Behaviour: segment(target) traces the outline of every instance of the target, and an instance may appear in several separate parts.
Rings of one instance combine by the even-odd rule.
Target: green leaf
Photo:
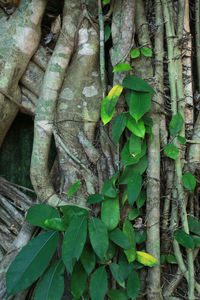
[[[179,135],[177,136],[179,137],[177,137],[180,143],[185,144],[186,143],[186,139],[183,137]]]
[[[179,244],[186,248],[189,248],[194,249],[194,242],[191,236],[182,230],[178,230],[174,231],[174,237]]]
[[[81,207],[73,205],[67,205],[63,206],[60,206],[61,212],[63,213],[64,219],[67,224],[70,224],[74,217],[80,217],[82,216],[89,217],[89,211]]]
[[[130,210],[128,214],[128,217],[130,221],[134,220],[135,218],[139,216],[139,210],[137,208],[133,208],[135,209]]]
[[[133,134],[131,134],[129,141],[129,151],[132,155],[136,156],[137,154],[141,153],[141,138],[140,138],[137,136]]]
[[[125,292],[125,291],[117,289],[111,289],[108,293],[109,298],[112,300],[128,300],[128,298]]]
[[[107,274],[105,268],[106,267],[100,267],[94,272],[90,280],[89,287],[90,294],[91,298],[91,300],[104,300],[108,286]]]
[[[19,253],[11,264],[7,272],[6,276],[6,280],[7,292],[8,296],[15,294],[25,289],[38,279],[44,271],[48,265],[54,253],[59,242],[59,236],[58,232],[53,231],[49,231],[39,235],[35,238],[28,242],[28,243]]]
[[[92,204],[98,203],[104,200],[104,196],[100,194],[93,194],[89,196],[87,200],[87,203]]]
[[[54,208],[48,205],[44,204],[37,204],[31,207],[30,207],[27,213],[26,218],[32,225],[41,227],[44,229],[48,229],[45,225],[44,223],[46,219],[57,217],[59,217],[59,215],[58,211]]]
[[[144,80],[140,78],[133,76],[128,76],[124,78],[122,85],[127,88],[135,91],[142,92],[147,92],[151,93],[156,94],[155,90]]]
[[[146,266],[152,267],[153,266],[157,266],[158,264],[157,260],[151,255],[145,252],[141,251],[136,251],[136,260],[143,265]]]
[[[75,266],[73,270],[73,272],[70,281],[70,290],[72,294],[75,298],[76,299],[80,299],[80,298],[83,294],[86,287],[87,281],[87,275],[82,266],[79,261]]]
[[[140,159],[140,155],[136,155],[136,156],[130,154],[129,149],[129,141],[127,141],[124,146],[121,152],[121,156],[124,167],[138,163],[139,159]]]
[[[190,191],[190,193],[193,193],[196,186],[196,181],[195,177],[190,173],[189,172],[185,173],[182,177],[182,181],[183,185],[186,189]]]
[[[200,247],[200,236],[193,235],[191,236],[194,242],[195,246],[196,247]]]
[[[110,37],[111,33],[111,29],[109,25],[106,25],[104,29],[104,42],[106,43]]]
[[[143,120],[139,120],[137,123],[135,120],[132,116],[128,114],[127,123],[126,125],[129,130],[137,136],[143,138],[144,138],[145,132],[145,128]]]
[[[111,263],[110,265],[109,263],[109,267],[113,277],[114,277],[118,284],[124,288],[125,286],[125,284],[123,278],[120,273],[120,267],[119,265],[115,263]]]
[[[117,64],[113,70],[113,72],[126,71],[132,70],[132,67],[127,63],[121,63]]]
[[[105,260],[104,264],[110,261],[114,256],[116,252],[116,247],[110,240],[109,245],[109,246],[105,256]]]
[[[100,258],[104,258],[105,255],[108,249],[109,244],[108,239],[108,233],[106,227],[102,221],[96,218],[91,218],[89,221],[89,235],[91,244],[95,252]]]
[[[120,138],[126,126],[127,120],[127,115],[124,113],[120,113],[122,114],[117,115],[113,122],[112,127],[112,133],[113,141],[116,143],[114,144],[118,144]]]
[[[132,59],[136,58],[140,56],[140,51],[137,47],[136,49],[131,50],[130,54]]]
[[[177,147],[173,144],[167,144],[164,149],[164,154],[172,159],[176,160],[177,156],[178,158],[179,152],[179,151]]]
[[[170,122],[169,127],[170,133],[174,136],[176,136],[181,129],[182,129],[184,122],[184,120],[180,113],[177,113],[177,114],[173,116],[171,121]]]
[[[136,256],[136,248],[135,233],[134,229],[130,221],[126,220],[125,220],[123,224],[123,231],[126,236],[128,240],[130,245],[130,249],[128,250],[124,250],[124,252],[127,258],[129,263],[133,262],[135,260]]]
[[[166,256],[166,261],[171,264],[177,264],[177,261],[175,256],[170,254]]]
[[[103,0],[103,5],[105,5],[111,2],[109,1],[111,0]]]
[[[188,216],[188,219],[189,231],[198,235],[200,235],[200,223],[193,217]]]
[[[144,117],[142,118],[145,125],[152,127],[153,126],[153,122],[152,118],[149,117],[145,115],[146,116],[142,116]]]
[[[127,286],[127,293],[128,297],[132,299],[136,299],[136,298],[140,291],[140,280],[138,275],[136,271],[133,270],[129,275],[128,277]]]
[[[81,262],[87,274],[90,275],[90,274],[94,268],[96,263],[96,257],[94,252],[90,245],[91,244],[86,244],[83,251],[81,256],[80,259]]]
[[[81,183],[80,181],[79,181],[75,183],[69,188],[68,192],[67,196],[68,194],[68,197],[71,197],[78,189]]]
[[[147,199],[146,195],[146,191],[145,190],[141,190],[141,191],[136,201],[136,206],[137,204],[138,209],[142,207],[146,201],[146,197]]]
[[[66,230],[68,226],[68,225],[64,219],[65,218],[53,218],[45,220],[44,225],[45,223],[45,226],[52,230],[61,231],[66,231]]]
[[[132,176],[133,174],[133,177],[135,173],[142,175],[146,169],[148,165],[148,160],[146,155],[140,159],[136,164],[132,165],[130,165],[126,166],[124,171],[119,180],[119,184],[127,184]]]
[[[132,117],[136,120],[136,122],[150,109],[151,105],[151,94],[149,93],[144,93],[133,91],[131,93],[129,104],[129,112]]]
[[[115,186],[116,180],[117,180],[119,176],[119,172],[117,172],[117,173],[104,183],[102,190],[102,194],[107,197],[114,198],[116,198],[118,192]]]
[[[136,173],[135,174],[133,173],[131,178],[130,179],[128,183],[127,191],[128,201],[130,205],[133,205],[137,198],[140,192],[142,184],[142,176]]]
[[[63,276],[64,272],[64,265],[62,261],[58,260],[59,261],[54,261],[48,269],[43,275],[37,284],[34,297],[34,300],[50,300],[48,299],[60,300],[62,297],[64,290],[64,280]]]
[[[116,104],[122,92],[123,88],[121,85],[116,85],[111,89],[109,93],[103,100],[101,106],[101,118],[104,124],[104,125],[108,123],[112,118],[114,113],[115,107]]]
[[[73,218],[73,219],[68,228],[64,236],[62,247],[62,258],[65,265],[68,273],[70,274],[72,273],[75,262],[79,259],[83,250],[87,235],[87,220],[85,216],[81,216],[79,217]]]
[[[151,49],[146,47],[142,47],[141,49],[141,53],[146,57],[152,57],[152,50]]]
[[[135,234],[136,240],[136,244],[140,244],[144,242],[145,242],[147,236],[146,231],[145,229],[144,231],[140,232],[141,231],[136,231]]]
[[[124,233],[118,228],[116,228],[116,229],[110,232],[109,231],[109,236],[110,240],[114,242],[114,243],[122,248],[127,249],[131,248],[130,247],[130,245],[128,239]]]
[[[161,255],[160,262],[162,264],[166,263],[165,262],[165,255]]]
[[[123,278],[123,281],[127,279],[128,275],[130,274],[134,267],[134,261],[133,263],[129,263],[127,260],[126,255],[125,257],[124,253],[120,253],[119,258],[118,264],[120,268],[121,277]]]
[[[117,226],[119,222],[119,200],[118,198],[112,199],[108,198],[104,201],[102,202],[101,211],[101,218],[104,223],[109,231],[110,231],[117,227]]]

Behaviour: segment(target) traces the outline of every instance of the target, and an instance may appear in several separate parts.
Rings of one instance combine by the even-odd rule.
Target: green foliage
[[[90,280],[89,288],[91,297],[92,300],[103,300],[106,294],[107,289],[108,285],[107,274],[105,268],[106,267],[100,267],[94,272]]]
[[[182,230],[177,230],[175,231],[174,232],[174,237],[179,244],[186,248],[189,248],[194,249],[195,245],[192,237],[188,234]]]
[[[129,71],[133,69],[132,68],[128,63],[120,63],[118,64],[117,64],[113,70],[113,72],[125,71]]]
[[[71,197],[78,189],[81,183],[79,182],[81,181],[79,181],[75,183],[69,188],[68,192],[67,196],[68,194],[68,197]]]
[[[183,117],[182,117],[180,113],[176,113],[178,114],[174,115],[169,125],[169,130],[171,134],[171,135],[176,136],[182,128],[184,123]]]
[[[185,173],[182,177],[182,181],[183,185],[186,189],[190,191],[190,193],[193,193],[196,186],[196,180],[194,176],[191,173],[187,172],[189,173]]]
[[[109,25],[106,25],[104,29],[104,40],[106,43],[109,39],[111,35],[111,29]]]
[[[59,234],[53,231],[49,231],[39,235],[35,238],[30,241],[19,253],[8,269],[6,277],[7,287],[7,292],[8,296],[15,294],[25,289],[31,285],[35,281],[40,277],[48,265],[54,253],[59,241]]]
[[[118,99],[124,90],[129,110],[116,116],[113,121],[112,128],[113,141],[117,145],[123,133],[128,138],[119,156],[123,164],[122,168],[103,184],[101,194],[96,193],[88,196],[87,203],[92,205],[101,203],[101,212],[97,214],[96,210],[84,208],[77,205],[69,205],[61,206],[56,209],[44,204],[36,205],[30,208],[27,214],[27,220],[32,224],[49,231],[41,234],[27,244],[21,251],[11,265],[7,273],[7,290],[9,296],[26,288],[39,279],[36,287],[34,299],[61,299],[64,288],[64,279],[65,269],[70,279],[70,289],[73,299],[103,300],[106,295],[112,300],[121,300],[136,299],[140,289],[140,280],[136,270],[140,269],[144,266],[157,266],[156,258],[147,253],[136,250],[136,244],[142,244],[146,239],[146,231],[135,231],[131,222],[140,215],[140,209],[146,201],[146,192],[142,189],[142,176],[148,166],[148,159],[146,153],[145,133],[151,133],[152,119],[146,116],[151,104],[151,94],[156,94],[148,83],[141,79],[134,76],[127,76],[123,82],[123,86],[119,85],[114,86],[103,100],[101,108],[101,116],[104,126],[112,119]],[[56,261],[50,262],[60,240],[62,240],[62,258]],[[112,72],[132,70],[131,66],[125,63],[119,63]],[[70,197],[80,188],[80,180],[70,187],[66,196]],[[108,290],[108,281],[114,279],[118,282],[117,289]],[[129,209],[125,217],[120,211],[127,199]],[[152,56],[151,49],[141,48],[141,54],[147,56]],[[140,56],[140,49],[131,50],[131,58]],[[105,41],[110,37],[110,26],[105,26]],[[193,243],[199,245],[198,237],[192,236]],[[196,229],[190,231],[198,234]],[[104,5],[111,1],[105,0]]]
[[[195,219],[194,217],[188,216],[187,220],[188,218],[189,231],[198,235],[200,235],[200,222]]]
[[[142,47],[141,49],[141,53],[146,57],[152,57],[152,50],[151,49],[146,47]]]
[[[171,264],[177,264],[177,261],[175,256],[170,254],[166,256],[166,261]]]
[[[179,151],[177,147],[173,144],[167,144],[164,149],[164,151],[165,155],[171,158],[172,159],[176,160],[179,154]]]
[[[137,47],[136,49],[131,50],[130,54],[132,59],[136,58],[140,56],[140,51]]]

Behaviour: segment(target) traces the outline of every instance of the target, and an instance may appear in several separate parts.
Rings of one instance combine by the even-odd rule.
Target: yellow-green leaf
[[[136,251],[136,260],[145,266],[150,266],[148,267],[157,266],[158,264],[158,263],[156,259],[156,258],[149,254],[145,252],[140,251]]]

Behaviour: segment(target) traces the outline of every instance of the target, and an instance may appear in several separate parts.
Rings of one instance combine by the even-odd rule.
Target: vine
[[[111,178],[104,183],[101,193],[90,195],[87,200],[88,205],[92,206],[101,203],[101,211],[98,217],[90,209],[72,205],[58,206],[57,209],[45,204],[38,204],[31,207],[28,211],[26,218],[32,225],[41,227],[45,231],[30,241],[20,252],[10,266],[7,272],[7,292],[8,296],[15,294],[25,289],[39,279],[35,289],[34,300],[41,299],[61,299],[64,291],[64,280],[63,276],[65,269],[70,279],[70,291],[75,299],[103,300],[106,294],[111,300],[118,299],[135,299],[140,291],[140,279],[137,271],[145,266],[153,267],[158,264],[157,260],[152,256],[144,251],[146,235],[145,229],[137,225],[138,217],[146,199],[146,194],[142,180],[142,176],[147,167],[146,143],[145,138],[146,134],[151,134],[152,120],[146,114],[151,106],[151,94],[155,94],[155,90],[143,80],[134,76],[126,76],[121,85],[114,86],[102,102],[101,111],[101,117],[105,126],[114,116],[117,101],[123,92],[129,110],[119,114],[114,118],[112,126],[112,136],[115,144],[119,144],[120,138],[124,132],[127,139],[120,153],[122,166],[118,172]],[[68,190],[68,199],[78,190],[81,182],[77,182]],[[61,253],[58,260],[51,261],[58,247],[62,240]],[[120,71],[129,70],[127,64],[121,63],[113,71]]]

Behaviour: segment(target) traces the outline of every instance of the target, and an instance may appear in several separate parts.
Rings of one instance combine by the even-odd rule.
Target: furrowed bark
[[[21,95],[18,83],[22,75],[26,69],[28,63],[38,46],[40,38],[40,26],[42,17],[46,4],[46,0],[31,0],[33,1],[22,0],[19,7],[13,15],[7,21],[5,16],[0,19],[0,53],[1,57],[0,62],[1,68],[0,88],[12,97],[20,104],[21,99]],[[7,132],[15,117],[18,111],[17,105],[11,102],[0,92],[0,145],[1,145]],[[25,21],[22,27],[21,25],[22,17]],[[29,14],[29,18],[25,17]]]

